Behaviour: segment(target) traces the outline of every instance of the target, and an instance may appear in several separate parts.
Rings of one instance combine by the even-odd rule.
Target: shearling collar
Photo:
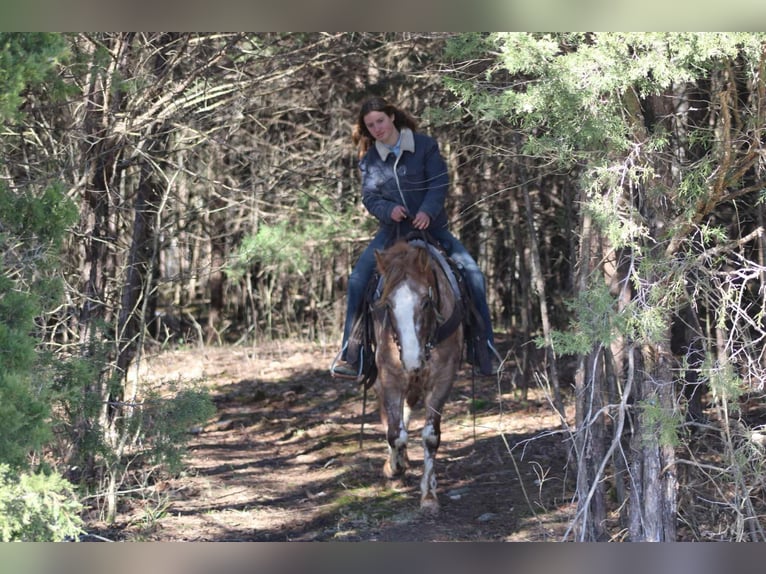
[[[400,130],[400,152],[408,151],[414,153],[415,149],[414,136],[412,130],[405,127]],[[390,153],[393,153],[391,149],[380,141],[376,141],[375,146],[378,153],[382,160],[385,161],[387,157]]]

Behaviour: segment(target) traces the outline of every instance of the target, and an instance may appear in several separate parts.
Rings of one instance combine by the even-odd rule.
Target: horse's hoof
[[[421,512],[425,514],[432,515],[438,514],[440,510],[440,506],[438,502],[435,498],[429,497],[421,500],[420,507]]]
[[[383,472],[384,476],[388,479],[393,479],[401,477],[404,473],[404,468],[399,468],[395,471],[392,469],[390,461],[387,460],[384,464],[383,468]]]
[[[395,470],[392,468],[390,460],[386,460],[383,467],[383,472],[384,476],[388,479],[395,479],[403,477],[407,468],[406,464],[399,464]]]

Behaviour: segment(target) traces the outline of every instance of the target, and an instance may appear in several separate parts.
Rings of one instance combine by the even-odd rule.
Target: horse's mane
[[[427,272],[430,265],[430,255],[425,247],[412,245],[405,241],[400,241],[383,252],[379,252],[376,256],[378,264],[378,269],[384,278],[383,289],[380,299],[381,303],[387,299],[394,287],[400,284],[407,276],[411,276],[414,280],[427,282],[431,281]]]

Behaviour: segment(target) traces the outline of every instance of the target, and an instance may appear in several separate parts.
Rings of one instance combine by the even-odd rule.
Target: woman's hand
[[[391,213],[391,219],[395,222],[400,222],[407,218],[408,214],[406,209],[401,205],[396,205]]]
[[[431,219],[429,215],[424,212],[419,211],[413,220],[412,225],[415,229],[422,230],[427,229],[430,225]]]

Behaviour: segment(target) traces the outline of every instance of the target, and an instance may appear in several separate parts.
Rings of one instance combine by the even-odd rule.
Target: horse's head
[[[383,278],[383,290],[377,305],[385,309],[386,317],[385,325],[391,329],[390,335],[398,346],[400,359],[404,369],[411,372],[422,369],[429,356],[437,321],[438,311],[436,299],[438,292],[436,278],[428,251],[425,247],[411,245],[406,242],[400,242],[387,250],[375,252],[378,268]]]

